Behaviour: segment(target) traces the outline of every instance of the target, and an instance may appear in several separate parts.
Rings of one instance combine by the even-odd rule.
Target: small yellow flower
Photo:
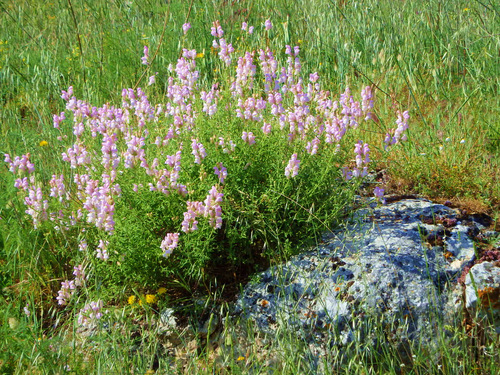
[[[243,356],[239,356],[237,359],[237,361],[241,361],[245,360],[245,357]]]
[[[465,12],[467,12],[471,9],[467,8],[464,8],[463,11]]]
[[[167,291],[167,289],[163,287],[160,287],[157,292],[157,294],[161,295],[166,293]]]
[[[302,44],[303,42],[303,40],[298,40],[298,44]]]
[[[132,295],[133,296],[128,297],[128,304],[132,305],[133,304],[134,304],[136,300],[136,296]]]
[[[203,58],[204,57],[204,53],[200,53],[202,52],[198,53],[197,52],[196,58]]]
[[[157,299],[155,295],[149,294],[145,296],[146,303],[150,304],[154,304],[155,303]]]
[[[44,146],[48,146],[48,142],[44,140],[42,140],[39,144],[39,146],[44,147]]]

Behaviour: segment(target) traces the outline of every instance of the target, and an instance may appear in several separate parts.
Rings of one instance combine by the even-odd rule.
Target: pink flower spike
[[[272,28],[272,24],[270,20],[269,19],[265,21],[265,28],[266,30],[270,30]]]
[[[182,28],[184,33],[185,36],[187,32],[191,27],[191,24],[189,22],[184,24],[183,24]]]
[[[142,64],[145,65],[149,65],[148,58],[149,60],[149,50],[148,46],[144,46],[144,54],[142,58],[141,59]]]
[[[242,30],[246,31],[248,26],[246,22],[243,22],[242,25]]]
[[[298,171],[300,163],[300,160],[297,159],[297,155],[295,152],[291,157],[287,166],[285,169],[285,176],[288,178],[292,177],[292,178],[298,175]]]
[[[149,77],[148,84],[148,86],[150,86],[154,84],[156,82],[155,79],[157,73],[154,75]]]
[[[164,239],[161,244],[161,248],[164,253],[163,256],[167,258],[178,245],[179,237],[179,233],[168,233]]]
[[[385,204],[385,199],[383,198],[384,194],[384,189],[377,186],[374,190],[374,195],[378,201],[379,201],[383,204]]]
[[[214,172],[219,178],[220,183],[223,184],[224,184],[224,182],[227,177],[227,169],[224,167],[222,162],[221,162],[215,167],[214,168]]]

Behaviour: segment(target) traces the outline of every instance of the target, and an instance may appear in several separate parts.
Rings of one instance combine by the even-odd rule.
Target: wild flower
[[[214,172],[219,178],[219,182],[222,184],[224,184],[224,182],[227,177],[227,169],[224,167],[222,162],[221,162],[216,166],[214,168]]]
[[[28,317],[32,314],[31,313],[29,309],[29,303],[28,303],[24,306],[23,310],[24,314]]]
[[[218,191],[216,186],[212,186],[211,190],[210,190],[204,203],[204,216],[209,218],[209,223],[214,229],[218,229],[222,227],[222,210],[220,205],[223,200],[223,193],[219,192]]]
[[[196,217],[204,213],[204,207],[202,202],[194,201],[187,201],[187,210],[184,214],[184,219],[181,225],[182,227],[182,231],[186,233],[191,232],[197,229],[198,220],[197,222]]]
[[[57,299],[59,305],[66,305],[68,300],[70,299],[75,292],[76,286],[74,282],[74,281],[65,280],[65,281],[61,283],[61,288],[58,292],[58,296],[56,297],[56,301]]]
[[[201,143],[198,143],[197,139],[192,138],[192,143],[191,145],[192,149],[192,154],[195,158],[194,163],[199,164],[201,164],[201,160],[205,158],[207,154],[204,147]]]
[[[164,257],[168,257],[172,252],[178,245],[179,237],[179,233],[168,233],[165,237],[161,244],[160,249],[164,252],[163,255]]]
[[[222,38],[224,34],[224,31],[223,31],[219,21],[217,20],[218,21],[214,21],[212,26],[211,31],[212,36],[220,38]]]
[[[292,177],[292,178],[298,175],[299,166],[301,161],[297,159],[297,155],[295,152],[291,157],[287,166],[285,169],[285,176],[288,178]]]
[[[145,300],[147,304],[153,304],[157,302],[157,298],[156,296],[151,294],[147,294],[145,297]]]
[[[272,27],[272,23],[268,18],[265,22],[265,28],[266,30],[270,30]]]
[[[384,189],[377,186],[374,190],[374,195],[378,201],[379,201],[384,204],[385,204],[385,199],[383,198],[384,194]]]
[[[254,132],[249,132],[243,131],[242,136],[241,135],[242,140],[250,145],[256,144],[255,143],[255,137],[253,133]]]
[[[99,243],[96,250],[96,258],[100,259],[105,261],[109,259],[109,256],[107,251],[108,241],[99,240]]]
[[[136,301],[136,296],[134,295],[132,295],[128,297],[127,301],[129,305],[133,305]]]
[[[103,300],[99,300],[94,302],[94,301],[87,304],[81,309],[78,316],[78,321],[77,319],[79,325],[89,327],[93,324],[103,316],[102,310],[103,306]]]
[[[158,295],[162,295],[166,293],[167,291],[168,290],[164,287],[160,287],[157,292]]]
[[[74,281],[74,285],[78,287],[84,285],[85,276],[85,272],[81,263],[80,265],[74,266],[74,269],[73,274],[75,277]]]
[[[148,58],[149,60],[149,50],[148,46],[144,46],[143,51],[143,57],[141,57],[141,61],[143,65],[149,65]]]
[[[39,142],[39,146],[42,147],[48,146],[48,142],[44,140],[43,140]]]
[[[186,34],[191,27],[191,25],[189,22],[184,24],[183,25],[182,27],[184,35]]]
[[[156,76],[157,72],[156,74],[149,77],[148,82],[148,86],[149,86],[153,85],[156,81]]]

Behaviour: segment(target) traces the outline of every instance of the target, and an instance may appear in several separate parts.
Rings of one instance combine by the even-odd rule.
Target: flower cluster
[[[61,288],[58,292],[57,300],[59,305],[66,305],[69,299],[73,296],[76,291],[76,288],[84,285],[85,275],[84,267],[81,264],[74,267],[73,275],[75,276],[75,280],[66,280],[63,282],[61,282]]]
[[[401,141],[407,141],[407,135],[402,133],[408,129],[408,120],[410,116],[408,111],[401,112],[397,111],[397,118],[396,122],[397,128],[392,130],[388,133],[387,133],[384,141],[386,145],[385,146],[385,150],[389,146],[393,145]],[[393,136],[390,134],[393,133]]]
[[[214,172],[219,178],[219,180],[220,184],[224,184],[224,182],[227,177],[227,170],[223,165],[223,163],[218,163],[218,165],[214,167]]]
[[[214,49],[219,49],[218,55],[221,60],[228,66],[232,63],[232,59],[230,55],[235,51],[231,43],[227,43],[225,39],[223,38],[224,32],[218,20],[213,23],[211,30],[212,37],[213,36],[220,39],[218,41],[214,39],[212,45]]]
[[[301,161],[297,159],[297,155],[295,152],[291,157],[287,166],[285,169],[285,175],[287,178],[294,177],[299,174],[298,173],[300,162]]]
[[[172,252],[178,245],[179,237],[179,233],[168,233],[165,237],[161,244],[160,249],[164,252],[163,255],[165,257],[169,256]]]
[[[209,223],[213,228],[218,229],[222,227],[222,210],[220,205],[223,200],[223,193],[219,192],[218,191],[216,186],[212,186],[212,187],[204,202],[204,216],[209,218]]]
[[[90,327],[98,320],[103,316],[102,310],[103,306],[102,300],[97,300],[99,301],[87,303],[80,311],[78,317],[78,324],[85,327]]]
[[[56,301],[57,299],[59,305],[66,305],[68,300],[70,299],[75,292],[76,286],[74,281],[65,280],[65,281],[61,283],[61,288],[58,292],[58,296],[56,297]]]
[[[30,154],[23,155],[20,157],[16,156],[13,161],[9,154],[4,154],[5,159],[4,160],[5,162],[9,164],[9,171],[13,173],[14,174],[16,174],[18,170],[29,173],[33,173],[35,171],[34,164],[29,161]]]
[[[349,168],[345,167],[342,170],[343,175],[346,180],[349,180],[354,177],[365,177],[368,173],[368,168],[367,166],[370,161],[369,156],[370,149],[368,144],[361,141],[356,143],[354,151],[356,155],[356,167],[351,171]]]

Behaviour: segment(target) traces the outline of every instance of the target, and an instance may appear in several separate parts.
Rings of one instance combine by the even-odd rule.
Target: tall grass
[[[42,179],[49,182],[53,170],[62,168],[59,155],[67,150],[57,141],[52,115],[65,109],[59,93],[72,85],[79,98],[94,105],[121,105],[121,88],[146,87],[148,77],[156,73],[156,84],[147,88],[150,102],[162,103],[167,88],[168,66],[181,56],[181,48],[194,48],[204,56],[195,60],[199,70],[205,73],[199,82],[204,88],[223,80],[222,65],[212,48],[211,23],[218,18],[237,53],[267,47],[284,57],[284,45],[300,46],[304,73],[318,72],[324,85],[338,97],[347,85],[356,93],[369,84],[376,93],[375,120],[360,128],[351,141],[362,139],[370,144],[375,171],[383,171],[381,182],[389,193],[421,193],[430,198],[449,200],[465,209],[490,213],[498,220],[500,196],[500,142],[499,101],[500,71],[499,8],[494,1],[406,1],[396,3],[389,1],[198,1],[61,1],[8,1],[0,4],[0,154],[31,154]],[[131,271],[128,275],[144,277],[137,283],[127,279],[127,274],[109,273],[114,290],[108,291],[102,283],[106,278],[95,278],[89,295],[82,293],[69,310],[59,309],[54,298],[62,280],[70,274],[78,233],[70,231],[67,236],[33,229],[7,167],[0,170],[0,300],[4,303],[0,310],[0,369],[5,373],[42,372],[144,372],[155,369],[159,372],[234,373],[314,373],[305,344],[285,330],[272,342],[228,318],[222,325],[222,342],[214,342],[180,327],[176,337],[177,347],[168,347],[156,323],[159,311],[172,304],[185,303],[183,325],[219,308],[218,317],[228,314],[224,301],[238,289],[237,278],[212,263],[196,277],[198,283],[176,276],[167,294],[157,292],[165,276],[158,268]],[[347,358],[324,358],[327,373],[494,373],[499,366],[494,354],[499,342],[490,342],[480,351],[458,323],[451,341],[443,335],[439,362],[429,364],[426,353],[413,348],[411,363],[404,363],[395,346],[367,354],[359,343],[350,348]],[[278,209],[270,225],[264,219],[264,206],[273,204],[286,212],[293,206],[295,217],[312,225],[317,236],[324,228],[324,221],[310,215],[297,201],[305,195],[299,188],[296,193],[270,194],[261,203],[244,207],[249,213],[245,220],[262,223],[254,227],[288,256],[298,248],[293,235],[280,243],[276,233],[287,228]],[[153,239],[141,237],[140,225],[149,223],[162,233],[169,224],[161,215],[167,203],[153,195],[137,199],[129,190],[123,203],[134,209],[123,218],[125,230],[116,244],[126,248],[136,239],[155,247]],[[75,319],[80,307],[97,297],[106,299],[111,311],[109,321],[102,321],[88,337],[79,332]],[[387,130],[393,127],[395,109],[411,108],[409,142],[398,144],[397,152],[386,152],[382,141]],[[246,275],[274,260],[241,258],[252,267],[237,269]],[[331,221],[339,220],[352,191],[334,203],[336,218],[320,216]],[[226,276],[228,294],[217,295],[214,278],[202,276],[210,272],[221,280]],[[139,63],[145,44],[156,57],[150,68]],[[240,29],[243,20],[257,29],[255,38]],[[222,241],[240,250],[245,238]],[[210,130],[231,119],[220,118],[206,126]],[[317,179],[319,191],[329,188],[327,178]],[[264,20],[272,19],[274,27],[267,33],[263,31]],[[181,25],[189,21],[193,28],[184,36]],[[287,152],[273,147],[266,151],[268,156]],[[205,302],[201,305],[192,301],[200,292]],[[154,305],[146,303],[146,294],[156,297]],[[191,175],[193,181],[203,174],[196,170]],[[129,304],[126,297],[136,295],[136,302]],[[245,334],[250,342],[236,344]],[[24,306],[32,313],[28,317],[23,313]]]

